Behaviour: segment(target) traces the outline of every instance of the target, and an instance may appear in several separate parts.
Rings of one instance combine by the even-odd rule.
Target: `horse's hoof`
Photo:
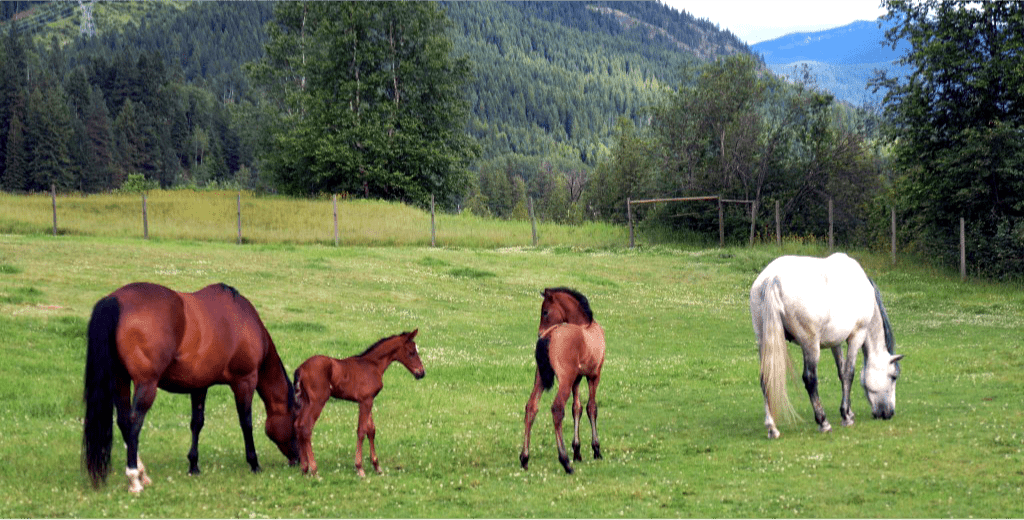
[[[827,433],[831,432],[832,428],[829,422],[827,421],[822,421],[824,422],[820,425],[819,429],[821,433]]]
[[[768,438],[771,439],[778,439],[781,435],[781,434],[778,429],[772,428],[768,430]]]
[[[594,446],[593,449],[594,454],[594,458],[595,460],[603,458],[601,453],[600,450],[599,446]]]
[[[522,469],[527,470],[528,468],[529,456],[527,455],[520,454],[520,460]]]
[[[842,422],[842,426],[845,427],[849,427],[854,425],[854,420],[852,419],[844,419]]]

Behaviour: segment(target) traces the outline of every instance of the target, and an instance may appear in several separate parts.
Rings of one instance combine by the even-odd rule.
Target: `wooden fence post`
[[[333,209],[334,231],[334,238],[335,246],[338,247],[339,245],[339,234],[338,221],[337,198],[337,194],[333,194]]]
[[[57,216],[56,201],[55,184],[51,184],[51,200],[52,204],[53,226],[53,235],[57,237]]]
[[[965,221],[962,216],[960,220],[960,273],[961,281],[966,281],[966,250],[965,227]]]
[[[781,232],[780,207],[780,203],[777,199],[775,202],[775,218],[776,230],[777,244],[780,249],[782,247]]]
[[[718,209],[719,237],[719,247],[724,249],[724,214],[723,201],[720,195],[717,199]]]
[[[239,245],[242,244],[242,225],[241,202],[240,203],[241,195],[240,190],[237,195],[237,219],[238,235],[237,242]]]
[[[631,199],[627,196],[627,214],[629,226],[629,239],[630,237],[629,247],[630,249],[634,248],[635,243],[634,240],[634,232],[633,219],[631,209]]]
[[[529,204],[528,208],[531,222],[532,234],[532,244],[535,248],[538,244],[538,239],[536,221],[534,209],[534,202],[532,197],[529,197],[528,200]]]
[[[895,265],[896,263],[896,216],[895,209],[894,205],[891,209],[891,248],[892,264]]]
[[[431,218],[431,247],[435,247],[435,198],[433,193],[431,196],[430,210]]]
[[[144,234],[144,239],[148,241],[148,217],[147,196],[145,192],[142,192],[142,211]]]
[[[834,198],[830,197],[828,203],[828,217],[829,221],[828,240],[828,246],[830,252],[834,251],[834,220],[833,203],[833,199]]]
[[[756,218],[758,206],[755,199],[751,204],[751,224],[749,242],[749,246],[752,247],[754,243],[754,239],[756,226]]]

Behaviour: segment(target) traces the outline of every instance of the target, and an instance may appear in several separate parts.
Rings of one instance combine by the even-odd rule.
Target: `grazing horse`
[[[85,415],[83,439],[83,458],[94,487],[105,481],[110,465],[113,409],[117,409],[117,423],[126,444],[127,458],[126,474],[132,493],[138,493],[151,482],[138,455],[139,433],[159,388],[170,392],[191,394],[192,412],[192,443],[188,458],[190,465],[189,474],[198,474],[198,440],[205,418],[204,410],[208,387],[217,384],[228,384],[232,389],[244,438],[246,459],[254,473],[260,471],[253,439],[251,407],[254,392],[259,394],[266,407],[265,431],[292,464],[297,462],[298,452],[293,427],[295,400],[292,386],[270,336],[252,304],[233,288],[223,284],[210,285],[195,293],[181,293],[152,283],[133,283],[124,286],[99,301],[94,307],[88,328],[88,346],[84,387]],[[132,382],[136,390],[132,398]]]
[[[597,407],[596,394],[605,355],[605,340],[603,328],[595,321],[587,298],[574,290],[563,288],[547,288],[542,292],[543,300],[535,354],[537,365],[534,388],[526,405],[524,442],[520,457],[522,469],[528,469],[531,428],[538,412],[538,401],[543,392],[551,388],[556,377],[560,383],[551,408],[560,462],[567,473],[573,473],[564,443],[562,429],[566,403],[571,391],[573,398],[574,437],[573,442],[574,460],[581,461],[579,432],[582,410],[579,394],[579,383],[586,376],[589,386],[589,397],[587,411],[591,426],[594,459],[602,459],[597,429]]]
[[[364,437],[369,439],[371,461],[377,473],[381,472],[375,448],[375,427],[372,416],[373,400],[383,387],[382,375],[392,362],[399,361],[419,380],[426,375],[414,338],[418,334],[417,330],[381,339],[361,354],[343,359],[336,359],[321,355],[312,356],[299,366],[294,373],[296,396],[299,406],[295,421],[302,472],[314,475],[318,472],[311,441],[313,428],[330,396],[359,403],[355,465],[359,477],[364,477],[362,450]]]
[[[893,355],[894,342],[889,320],[878,289],[855,260],[841,252],[824,259],[784,255],[770,263],[758,276],[750,291],[750,307],[753,327],[759,346],[761,384],[765,402],[765,426],[771,439],[780,437],[774,418],[791,418],[797,416],[786,393],[786,375],[791,366],[786,341],[794,341],[802,347],[804,362],[803,378],[821,433],[831,430],[818,395],[817,367],[822,346],[832,350],[842,387],[841,417],[843,426],[854,425],[850,396],[858,351],[865,351],[861,381],[875,418],[891,419],[895,411],[895,385],[900,373],[899,361],[904,355]],[[844,354],[843,342],[849,346]]]

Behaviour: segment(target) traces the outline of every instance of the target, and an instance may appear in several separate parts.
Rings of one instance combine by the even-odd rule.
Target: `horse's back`
[[[129,284],[111,294],[121,305],[121,318],[117,333],[119,354],[134,381],[159,379],[159,386],[169,391],[184,391],[232,381],[240,377],[254,377],[270,347],[266,331],[251,304],[233,289],[222,284],[211,285],[193,293],[181,293],[160,285],[142,282]]]
[[[787,331],[793,333],[809,326],[817,331],[824,343],[835,343],[845,340],[847,335],[853,331],[864,327],[875,311],[874,290],[864,271],[857,261],[842,253],[836,253],[824,259],[800,256],[782,256],[771,262],[760,274],[751,287],[751,311],[755,326],[769,306],[765,303],[770,291],[776,291],[781,304]]]

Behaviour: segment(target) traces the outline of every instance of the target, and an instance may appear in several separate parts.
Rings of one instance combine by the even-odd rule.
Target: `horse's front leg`
[[[818,347],[817,338],[815,338],[812,348],[803,347],[804,359],[804,365],[803,380],[810,399],[817,423],[821,432],[827,432],[831,431],[831,426],[826,418],[824,409],[821,403],[818,392],[817,366],[820,356],[820,348]]]
[[[571,385],[563,383],[564,378],[559,378],[559,387],[551,408],[558,452],[559,460],[566,472],[571,475],[574,471],[570,464],[570,460],[565,446],[562,429],[562,425],[565,413],[565,407],[571,392]]]
[[[840,415],[842,419],[842,426],[847,427],[854,425],[854,415],[851,408],[851,392],[854,373],[856,349],[849,349],[853,352],[854,360],[846,361],[846,356],[842,344],[832,349],[833,355],[836,361],[838,376],[841,383],[842,393],[842,398],[840,408]]]
[[[242,430],[245,446],[246,460],[249,464],[253,473],[257,473],[262,470],[258,462],[257,453],[255,448],[252,430],[252,412],[251,408],[255,385],[244,382],[240,382],[232,386],[235,397],[236,410],[238,414],[240,426]]]
[[[572,445],[574,454],[573,459],[577,461],[582,461],[582,457],[580,451],[581,444],[580,439],[580,426],[583,408],[579,396],[579,386],[583,376],[581,375],[575,380],[572,388],[573,404],[574,435]]]
[[[530,438],[532,426],[538,412],[538,402],[540,397],[543,392],[543,388],[539,372],[535,373],[535,384],[525,408],[524,427],[525,425],[524,441],[520,456],[521,467],[528,470]]]
[[[198,465],[199,451],[198,452],[199,436],[205,422],[205,402],[207,395],[208,387],[194,391],[191,395],[192,415],[190,426],[192,435],[192,443],[191,448],[188,454],[188,459],[190,464],[189,475],[196,475],[200,474],[200,469]]]
[[[355,467],[360,478],[365,477],[365,472],[363,468],[363,443],[364,439],[369,433],[371,423],[369,419],[372,408],[372,400],[364,402],[359,402],[359,413],[357,429],[357,446],[355,454]]]

